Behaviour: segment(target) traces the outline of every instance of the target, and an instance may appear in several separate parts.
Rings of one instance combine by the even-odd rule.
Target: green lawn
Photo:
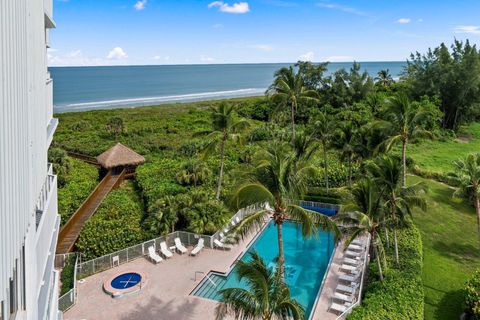
[[[476,218],[473,208],[464,201],[452,199],[453,190],[448,186],[434,181],[416,177],[409,177],[409,182],[425,181],[429,186],[428,203],[428,211],[424,213],[417,210],[414,215],[414,221],[422,233],[424,257],[423,279],[425,290],[425,319],[457,319],[462,311],[462,290],[467,280],[476,267],[480,267],[480,243],[476,227]]]
[[[460,139],[444,141],[433,140],[433,141],[428,140],[418,144],[411,144],[408,148],[408,156],[410,156],[420,168],[435,172],[441,172],[445,173],[454,171],[453,161],[470,153],[476,152],[480,152],[480,123],[473,123],[462,129],[459,134]]]

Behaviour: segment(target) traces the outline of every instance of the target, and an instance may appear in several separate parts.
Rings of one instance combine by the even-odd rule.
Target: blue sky
[[[106,65],[161,64],[294,62],[298,60],[325,61],[382,61],[405,60],[412,51],[423,51],[442,42],[451,43],[455,37],[462,40],[468,38],[473,43],[480,44],[480,0],[419,0],[415,1],[365,0],[345,1],[329,0],[229,0],[225,1],[175,0],[54,0],[54,16],[57,26],[51,33],[50,65]]]

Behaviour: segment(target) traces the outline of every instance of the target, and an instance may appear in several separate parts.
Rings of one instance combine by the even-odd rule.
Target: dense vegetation
[[[468,319],[476,319],[474,320],[480,319],[480,272],[478,269],[469,280],[465,288],[465,300],[466,312]]]
[[[331,226],[329,221],[312,219],[307,212],[287,205],[286,199],[291,196],[327,202],[348,202],[356,212],[348,217],[355,227],[349,234],[366,231],[374,235],[370,281],[364,306],[351,317],[384,318],[387,313],[394,319],[423,317],[422,263],[421,240],[411,222],[413,208],[427,209],[426,217],[436,210],[427,208],[433,201],[425,195],[427,183],[405,179],[409,171],[463,187],[457,194],[469,201],[477,199],[467,181],[479,181],[480,161],[469,161],[468,170],[452,163],[476,148],[478,125],[468,123],[477,120],[480,94],[480,57],[476,47],[456,41],[450,50],[444,44],[424,54],[413,55],[400,80],[395,83],[387,70],[382,70],[374,79],[356,63],[348,70],[342,69],[326,76],[326,64],[297,63],[294,67],[279,69],[265,97],[229,100],[227,104],[217,101],[120,110],[92,111],[57,115],[61,121],[54,140],[55,148],[96,156],[118,141],[146,156],[147,163],[138,167],[135,182],[113,192],[83,230],[76,248],[92,257],[123,248],[144,239],[179,229],[200,233],[213,233],[224,224],[237,207],[257,201],[270,201],[280,222],[289,216],[304,221],[304,235],[318,223]],[[87,164],[80,170],[70,168],[60,149],[51,154],[62,180],[65,202],[62,216],[68,217],[88,193],[86,185],[96,184],[96,177]],[[433,240],[422,223],[429,219],[420,220],[419,225],[426,248],[431,249]],[[254,224],[263,214],[259,213],[238,226],[238,233]],[[423,279],[439,265],[435,257],[423,270]],[[455,298],[451,316],[458,315],[461,303]],[[436,294],[426,288],[426,301],[436,300]],[[367,194],[372,203],[358,200]],[[433,319],[427,305],[425,316]],[[85,181],[76,189],[74,181]],[[453,289],[445,280],[445,289]],[[461,208],[471,214],[469,206]],[[425,248],[425,256],[432,257]]]
[[[366,289],[366,293],[361,306],[354,309],[348,319],[376,319],[380,320],[387,319],[415,319],[419,320],[424,319],[424,300],[422,280],[422,242],[420,234],[415,226],[410,225],[398,230],[399,245],[400,264],[394,263],[392,248],[387,251],[388,263],[388,275],[383,282],[374,279],[378,276],[379,271],[375,262],[370,263],[369,274],[370,280]]]

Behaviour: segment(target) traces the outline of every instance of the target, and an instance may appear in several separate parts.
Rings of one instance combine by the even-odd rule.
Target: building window
[[[18,284],[17,275],[17,263],[18,261],[16,259],[12,278],[10,278],[9,288],[10,296],[10,314],[11,316],[15,315],[18,309],[18,291],[17,282]]]

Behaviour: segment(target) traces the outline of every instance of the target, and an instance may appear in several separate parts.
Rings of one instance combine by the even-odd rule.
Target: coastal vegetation
[[[93,156],[100,154],[116,142],[121,142],[146,157],[146,163],[137,168],[135,179],[111,193],[81,233],[76,249],[92,258],[174,230],[212,234],[226,224],[236,209],[260,202],[269,202],[278,229],[279,275],[283,275],[282,223],[287,217],[302,221],[302,234],[307,237],[318,225],[337,231],[335,224],[326,216],[315,214],[289,202],[297,199],[346,204],[346,211],[337,218],[349,222],[348,240],[364,230],[372,235],[372,261],[363,304],[350,315],[351,319],[452,319],[462,312],[463,288],[468,276],[480,264],[478,235],[472,225],[476,218],[473,209],[478,202],[477,188],[479,167],[478,156],[468,155],[480,147],[480,127],[477,122],[480,93],[480,71],[480,55],[474,46],[456,41],[450,49],[443,44],[425,54],[413,54],[399,81],[393,82],[388,70],[383,70],[374,78],[361,70],[361,65],[355,62],[349,70],[341,69],[326,76],[327,65],[302,62],[277,72],[266,97],[261,97],[117,110],[92,111],[57,115],[60,120],[51,155],[62,183],[59,190],[60,208],[63,224],[98,182],[96,168],[64,156],[67,151]],[[232,231],[241,236],[262,222],[267,212],[259,211],[249,215]],[[234,313],[243,311],[235,309],[234,293],[224,295]],[[446,182],[449,186],[419,177],[409,177],[411,173]],[[262,269],[260,260],[255,268]]]

